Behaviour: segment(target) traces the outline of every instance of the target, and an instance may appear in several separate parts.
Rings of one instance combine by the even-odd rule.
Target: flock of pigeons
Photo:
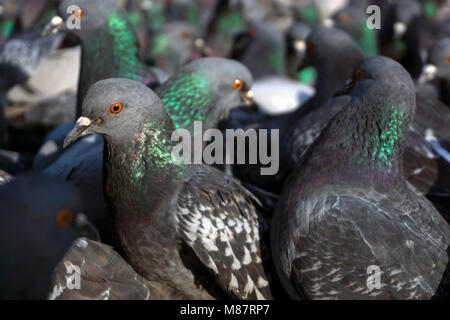
[[[0,0],[0,299],[434,299],[449,298],[450,192],[450,2],[443,0],[194,0],[29,0]],[[172,132],[182,128],[193,134],[196,121],[201,121],[203,129],[253,129],[270,137],[246,140],[245,152],[255,147],[279,154],[276,174],[262,175],[261,170],[272,165],[265,162],[232,164],[181,163],[173,159]],[[195,143],[193,152],[210,147]],[[278,144],[270,143],[276,131]]]

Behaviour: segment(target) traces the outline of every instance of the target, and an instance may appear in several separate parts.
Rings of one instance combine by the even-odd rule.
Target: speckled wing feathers
[[[383,199],[379,199],[378,203],[372,203],[362,198],[352,195],[337,196],[330,194],[325,196],[324,202],[329,204],[328,208],[322,208],[323,201],[317,206],[312,206],[309,215],[309,229],[296,236],[295,251],[291,267],[296,279],[302,279],[301,287],[309,298],[322,299],[368,299],[375,298],[392,299],[429,298],[433,295],[445,267],[439,259],[444,256],[450,232],[442,227],[443,221],[434,221],[433,216],[427,217],[415,213],[425,209],[421,201],[410,204],[409,210],[404,212],[398,209],[407,202],[398,202],[396,207],[385,211]],[[367,287],[366,282],[368,277],[367,268],[373,264],[381,268],[381,290],[372,290]],[[436,226],[425,239],[421,235],[428,234],[421,229],[430,225]],[[385,238],[378,237],[378,229],[384,230]],[[396,211],[395,215],[386,213]],[[424,218],[429,221],[417,221]],[[441,230],[442,234],[434,231]]]
[[[272,299],[268,281],[264,272],[261,258],[260,247],[259,220],[253,205],[254,198],[240,185],[235,181],[212,170],[207,172],[198,172],[187,181],[178,199],[178,231],[180,235],[207,267],[223,289],[231,295],[241,299]]]
[[[53,278],[52,288],[49,298],[59,300],[85,299],[94,300],[136,299],[140,300],[155,299],[161,299],[160,293],[153,289],[147,281],[135,272],[131,266],[111,247],[85,238],[80,238],[74,242],[73,246],[69,249],[54,271]],[[69,268],[72,266],[80,267],[81,277],[79,289],[67,289],[67,277],[75,272]]]

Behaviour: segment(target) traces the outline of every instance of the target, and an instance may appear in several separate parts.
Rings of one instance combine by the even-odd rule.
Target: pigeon
[[[151,86],[156,86],[157,82],[156,76],[141,62],[138,56],[138,45],[136,33],[127,19],[126,13],[109,0],[92,1],[88,0],[65,0],[60,3],[58,10],[60,16],[55,16],[47,26],[46,33],[52,32],[67,33],[74,36],[80,41],[82,49],[81,67],[77,101],[77,116],[79,116],[83,99],[89,87],[99,80],[111,77],[121,77],[141,81]],[[69,24],[79,18],[80,28]],[[66,13],[71,6],[75,6],[79,9],[75,9],[70,13]]]
[[[429,82],[433,83],[438,91],[439,99],[448,106],[450,106],[450,95],[448,94],[450,86],[450,36],[437,41],[429,48],[426,63],[418,80],[421,84]]]
[[[368,18],[366,11],[369,6],[368,1],[352,1],[349,5],[337,11],[331,19],[331,25],[346,32],[354,38],[358,43],[363,51],[365,57],[377,55],[378,48],[377,31],[376,29],[369,29],[367,24]]]
[[[150,71],[146,74],[146,68],[139,59],[136,35],[129,22],[125,13],[113,2],[109,0],[92,1],[82,0],[70,1],[60,1],[59,11],[65,20],[58,16],[54,17],[46,27],[42,34],[59,33],[67,33],[76,37],[81,44],[82,52],[80,76],[78,84],[76,116],[81,113],[81,105],[88,88],[97,81],[103,79],[111,77],[124,77],[145,82],[149,85],[155,85]],[[62,153],[62,144],[57,144],[54,150],[48,158],[39,157],[39,168],[47,167]],[[64,124],[57,128],[51,133],[52,137],[47,139],[56,142],[62,142],[71,128]],[[69,20],[80,19],[80,29],[75,26],[68,27]],[[45,154],[45,143],[39,153],[40,155]],[[73,12],[67,13],[69,6],[75,6]],[[103,142],[99,140],[98,148],[102,146]]]
[[[397,0],[382,7],[381,27],[380,32],[380,53],[401,62],[414,78],[420,75],[423,64],[423,46],[429,36],[425,34],[422,8],[418,0]]]
[[[218,127],[220,122],[228,117],[230,110],[247,102],[251,102],[252,96],[251,89],[253,82],[252,76],[248,69],[239,62],[223,58],[212,57],[195,60],[186,65],[155,90],[156,94],[160,97],[167,112],[170,116],[176,128],[184,128],[193,133],[194,121],[202,121],[202,128],[205,130]]]
[[[165,13],[165,17],[168,23],[175,22],[175,21],[179,22],[183,21],[189,24],[197,30],[201,30],[203,26],[200,18],[201,10],[201,3],[197,1],[181,0],[174,0],[166,3],[166,8]]]
[[[310,87],[288,78],[289,71],[286,64],[288,56],[287,49],[287,43],[285,34],[272,23],[264,22],[252,24],[249,28],[235,36],[234,42],[229,57],[242,63],[248,68],[255,80],[253,88],[254,100],[261,112],[273,114],[291,111],[310,98],[313,93]],[[298,63],[294,69],[297,69]]]
[[[286,68],[287,74],[290,78],[297,79],[309,85],[313,84],[315,80],[315,70],[314,72],[310,68],[308,72],[303,72],[303,74],[299,74],[297,68],[306,53],[306,40],[308,36],[311,32],[312,28],[306,24],[298,22],[291,25],[291,26],[286,33],[286,44],[287,48],[286,57]]]
[[[246,29],[247,22],[245,20],[243,12],[243,5],[242,1],[226,0],[218,0],[204,32],[203,38],[208,46],[212,50],[211,54],[215,56],[224,57],[229,55],[232,45],[233,38],[240,32]]]
[[[0,251],[3,258],[0,264],[0,299],[45,299],[50,291],[50,284],[51,274],[53,269],[76,238],[83,236],[98,239],[97,231],[80,210],[80,195],[76,188],[41,175],[33,175],[28,174],[18,176],[7,183],[0,186],[0,201],[2,209],[0,217]]]
[[[108,210],[113,219],[117,237],[126,259],[137,272],[148,280],[161,283],[175,295],[190,299],[210,299],[227,296],[243,299],[271,299],[269,283],[262,264],[260,245],[260,222],[253,196],[234,179],[209,166],[187,164],[174,158],[172,153],[175,143],[169,139],[175,129],[158,96],[141,83],[127,79],[108,79],[99,82],[90,88],[83,104],[83,113],[65,140],[66,147],[81,136],[91,133],[101,134],[105,137],[104,180],[105,194]]]
[[[450,121],[450,111],[448,107],[440,98],[439,88],[434,84],[441,82],[438,80],[430,82],[436,75],[438,69],[434,65],[430,64],[424,68],[424,73],[418,80],[416,87],[416,113],[406,143],[404,158],[404,162],[405,174],[407,178],[419,191],[427,196],[449,222],[450,218],[450,212],[443,206],[439,204],[442,200],[449,202],[450,196],[450,186],[449,182],[450,172],[450,156],[448,156],[450,148],[450,134],[447,128]],[[436,45],[430,48],[430,58],[437,62],[446,59],[444,45],[440,50],[436,50],[444,41],[439,41]],[[441,64],[445,70],[445,62]],[[435,58],[431,58],[434,54]]]
[[[49,300],[147,300],[164,299],[163,293],[158,287],[154,286],[143,278],[111,247],[102,243],[86,238],[78,238],[73,244],[60,261],[53,272],[52,279],[52,289],[49,295]],[[77,283],[74,277],[77,271],[75,268],[79,268],[80,281]],[[68,279],[71,286],[67,285]],[[78,289],[75,285],[79,285]]]
[[[307,37],[307,53],[299,69],[312,65],[317,71],[318,76],[316,94],[295,111],[275,116],[267,116],[256,119],[252,122],[245,124],[245,128],[251,128],[279,130],[279,140],[283,142],[279,147],[279,170],[277,174],[264,176],[260,175],[260,165],[234,165],[233,174],[241,180],[278,195],[285,180],[299,159],[318,136],[329,120],[348,103],[348,97],[341,97],[333,98],[334,93],[338,90],[351,75],[353,69],[363,58],[362,52],[358,45],[351,37],[341,30],[319,26]]]
[[[222,58],[203,58],[188,64],[157,89],[167,111],[175,124],[176,128],[185,128],[194,134],[194,121],[202,121],[202,132],[217,127],[222,119],[226,117],[231,108],[239,105],[252,94],[248,92],[252,84],[252,77],[246,68],[237,62]],[[109,244],[113,242],[112,236],[108,230],[109,223],[104,214],[104,203],[102,186],[103,182],[103,139],[99,134],[81,138],[59,155],[62,149],[63,139],[60,138],[67,134],[74,126],[73,120],[53,132],[47,139],[34,160],[34,169],[50,177],[61,179],[78,187],[81,191],[83,202],[83,211],[98,228],[103,242]],[[236,80],[241,84],[234,88]],[[203,143],[199,146],[203,149]],[[50,160],[51,164],[47,165]]]
[[[271,244],[276,268],[282,283],[292,298],[325,299],[428,299],[432,297],[439,284],[448,260],[446,250],[450,240],[450,227],[427,199],[422,196],[404,179],[401,160],[404,143],[415,110],[415,96],[414,85],[410,76],[400,64],[386,57],[378,56],[364,59],[355,69],[352,78],[343,91],[351,94],[351,103],[333,118],[299,163],[284,187],[272,221]]]
[[[321,20],[318,4],[313,0],[307,0],[303,1],[293,1],[291,5],[291,9],[294,14],[294,20],[297,22],[302,22],[307,24],[311,26],[317,26],[320,22],[320,18]]]
[[[165,79],[163,74],[142,64],[138,56],[138,48],[136,35],[127,18],[126,13],[110,0],[101,0],[97,1],[79,0],[74,1],[64,0],[59,4],[59,11],[65,20],[56,15],[46,27],[43,34],[56,33],[67,33],[76,37],[81,44],[82,50],[80,77],[78,84],[77,103],[76,115],[79,116],[81,109],[81,105],[88,88],[97,81],[110,77],[124,77],[141,81],[150,86],[157,86],[156,74]],[[68,27],[69,20],[73,21],[73,19],[80,19],[80,29],[75,26]],[[55,159],[60,153],[63,145],[57,145],[57,151],[53,152],[50,160]],[[40,167],[48,166],[51,162],[41,158]],[[68,127],[63,125],[55,131],[61,132],[63,138],[69,131],[63,132],[63,128]],[[77,6],[70,14],[66,13],[70,6]],[[61,137],[57,138],[54,132],[53,140],[62,141]]]
[[[23,0],[1,0],[0,3],[0,15],[1,19],[14,19],[19,16],[24,5],[25,1]]]
[[[77,143],[68,148],[49,166],[39,172],[43,175],[66,182],[76,187],[80,190],[81,198],[81,208],[84,214],[96,225],[101,237],[102,241],[106,243],[111,243],[112,237],[109,231],[109,225],[104,213],[104,202],[102,186],[103,156],[103,140],[101,136],[97,135],[92,135],[82,139]],[[51,141],[46,144],[51,146]]]
[[[447,155],[450,149],[450,132],[446,129],[450,120],[450,109],[440,100],[434,87],[429,84],[418,84],[416,87],[416,113],[406,143],[406,148],[413,149],[414,156],[404,155],[404,165],[412,167],[412,170],[404,170],[413,175],[415,171],[422,181],[417,184],[408,179],[416,188],[425,194],[429,195],[431,194],[443,196],[445,195],[450,196],[450,186],[449,182],[450,164],[450,157]],[[412,158],[423,159],[423,165],[417,165]]]
[[[4,112],[7,105],[7,92],[14,86],[20,84],[24,85],[27,80],[37,71],[45,57],[52,53],[61,45],[63,38],[61,35],[52,35],[41,38],[39,28],[22,34],[9,39],[0,46],[0,74],[3,74],[0,78],[0,146],[4,147],[8,145],[8,139],[6,118]]]
[[[150,64],[155,66],[170,75],[178,70],[185,64],[194,58],[197,53],[197,48],[200,48],[203,40],[198,37],[198,32],[194,27],[187,23],[179,22],[172,22],[166,24],[155,34],[149,47],[149,51],[146,57],[146,61]]]
[[[229,58],[239,61],[249,68],[252,75],[255,79],[260,79],[269,76],[277,75],[284,76],[286,72],[285,60],[286,54],[286,44],[283,32],[270,23],[263,22],[252,25],[247,29],[237,34],[234,39],[233,46],[230,51]]]

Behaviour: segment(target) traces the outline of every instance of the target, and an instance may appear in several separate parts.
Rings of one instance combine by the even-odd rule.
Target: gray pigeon
[[[174,158],[172,152],[176,144],[170,140],[175,129],[160,100],[152,91],[139,82],[123,79],[108,79],[97,83],[90,89],[83,104],[83,114],[65,140],[65,146],[88,133],[102,134],[105,138],[104,185],[108,211],[112,216],[118,240],[127,260],[136,271],[148,280],[157,282],[172,290],[171,295],[192,299],[209,299],[228,296],[243,299],[268,299],[272,297],[268,280],[262,264],[260,241],[261,221],[255,206],[256,200],[239,182],[208,166],[186,164]]]
[[[230,109],[239,105],[245,100],[252,83],[252,77],[246,68],[238,62],[222,58],[203,58],[188,64],[158,88],[157,92],[176,127],[188,129],[192,133],[195,120],[202,121],[203,131],[217,127],[222,119],[226,118]],[[35,168],[48,176],[61,179],[78,187],[81,191],[83,199],[83,210],[92,221],[98,226],[103,242],[109,243],[110,237],[103,212],[104,203],[102,186],[103,156],[103,138],[99,135],[84,137],[68,148],[55,160],[55,156],[59,151],[61,133],[69,132],[73,125],[73,121],[59,128],[58,132],[54,132],[44,144],[34,162]],[[51,165],[44,167],[49,160],[53,161]],[[240,86],[235,86],[237,81]]]
[[[55,50],[62,43],[63,35],[51,35],[44,37],[40,37],[41,29],[37,28],[9,39],[1,45],[0,50],[0,143],[0,147],[7,145],[8,141],[6,120],[4,112],[7,105],[7,93],[12,87],[19,84],[24,84],[37,71],[45,57]]]
[[[432,297],[442,278],[448,259],[446,250],[450,240],[450,227],[428,200],[419,194],[403,177],[402,160],[403,145],[415,110],[415,96],[414,85],[409,74],[400,64],[388,58],[378,56],[363,60],[355,69],[352,80],[346,87],[346,91],[351,94],[351,103],[333,118],[317,140],[309,149],[286,184],[272,221],[271,238],[276,267],[284,287],[292,298],[327,299],[428,299]]]
[[[2,210],[0,216],[0,253],[2,257],[0,264],[0,299],[45,299],[50,289],[50,280],[52,271],[74,240],[81,236],[87,236],[93,239],[99,238],[97,232],[81,211],[80,195],[77,189],[71,186],[41,175],[19,176],[7,183],[0,186],[0,202]]]

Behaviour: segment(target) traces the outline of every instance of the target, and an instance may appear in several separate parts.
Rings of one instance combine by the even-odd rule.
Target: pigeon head
[[[420,17],[422,13],[422,9],[420,3],[416,0],[397,0],[393,6],[394,13],[393,14],[394,18],[393,25],[393,36],[394,40],[398,40],[402,38],[405,33],[407,32],[410,25],[416,18]]]
[[[354,67],[355,59],[357,64],[363,57],[363,54],[358,44],[346,33],[338,29],[320,26],[314,30],[306,39],[306,54],[304,59],[299,67],[299,69],[309,66],[313,66],[319,68],[325,62],[332,62],[333,64],[337,61],[343,62],[350,61],[353,63],[352,69]]]
[[[182,22],[172,22],[164,25],[154,37],[146,59],[150,64],[162,69],[168,73],[172,74],[191,59],[193,58],[196,49],[204,48],[204,41],[198,37],[198,33],[194,27],[188,23]]]
[[[44,30],[43,34],[61,32],[77,39],[81,44],[82,51],[79,83],[77,95],[77,117],[81,112],[82,103],[89,87],[101,79],[114,78],[126,78],[145,81],[145,68],[140,61],[138,44],[136,32],[128,21],[126,13],[122,10],[111,0],[100,0],[96,1],[84,0],[62,0],[59,6],[59,14],[63,17],[55,16]]]
[[[369,5],[366,1],[359,1],[357,2],[353,2],[349,5],[337,11],[331,19],[325,20],[325,25],[333,26],[348,33],[361,47],[366,56],[372,56],[377,54],[377,35],[376,30],[369,29],[367,25],[367,15],[366,11]]]
[[[68,249],[78,237],[87,236],[98,240],[98,234],[81,211],[81,196],[75,187],[40,175],[22,175],[0,187],[0,200],[2,204],[2,213],[0,217],[0,233],[1,253],[4,258],[0,264],[0,298],[5,299],[46,299],[50,289],[50,280],[52,271]]]
[[[409,74],[399,63],[389,58],[381,56],[378,56],[365,59],[359,63],[353,71],[351,79],[348,79],[343,89],[336,94],[337,96],[345,94],[351,95],[352,99],[356,100],[369,95],[373,98],[390,98],[403,100],[408,105],[415,105],[415,92],[413,83]],[[400,97],[399,91],[402,93]]]
[[[261,78],[270,75],[284,75],[285,71],[285,38],[283,32],[270,23],[266,22],[260,22],[253,25],[245,31],[239,33],[234,37],[233,46],[229,55],[230,58],[239,61],[249,68],[250,71],[255,78]]]
[[[18,16],[19,16],[22,11],[23,6],[25,1],[11,0],[0,0],[0,18],[3,20],[14,19]]]
[[[390,169],[394,167],[399,173],[401,169],[400,162],[403,142],[409,130],[409,126],[413,118],[415,107],[415,89],[414,84],[408,72],[397,62],[387,57],[378,56],[364,59],[355,69],[351,80],[347,82],[345,88],[342,93],[351,94],[351,100],[348,106],[332,120],[331,127],[327,134],[338,148],[348,148],[353,151],[343,150],[351,157],[368,167],[370,163],[375,163],[379,168]]]
[[[53,33],[66,33],[74,36],[82,42],[88,41],[93,38],[98,39],[105,36],[103,33],[116,33],[116,38],[126,45],[127,38],[130,38],[129,43],[136,42],[136,36],[132,27],[127,18],[126,13],[119,8],[112,0],[100,0],[96,1],[84,0],[63,0],[59,2],[58,11],[58,15],[53,17],[43,31],[43,35],[47,35]],[[114,37],[114,35],[109,36]]]
[[[2,199],[6,199],[11,197],[7,208],[14,208],[25,215],[29,215],[31,220],[33,215],[36,220],[35,222],[46,228],[52,228],[64,230],[68,230],[72,229],[72,233],[77,227],[77,220],[85,218],[78,215],[84,216],[81,212],[81,197],[79,191],[74,187],[53,180],[49,178],[37,175],[24,175],[17,177],[1,187],[0,191]],[[59,195],[56,198],[55,194]]]
[[[332,20],[335,27],[340,29],[346,32],[352,36],[356,39],[358,38],[367,19],[365,12],[365,10],[354,6],[348,6],[343,8],[334,14]]]
[[[122,146],[126,148],[130,141],[137,139],[137,135],[142,132],[143,128],[148,125],[153,128],[157,128],[162,131],[167,132],[169,137],[173,129],[172,123],[157,95],[150,89],[143,84],[133,80],[117,78],[112,78],[97,82],[90,88],[83,102],[82,111],[82,116],[78,118],[74,127],[67,136],[64,142],[64,146],[66,147],[79,138],[88,134],[94,133],[102,135],[107,141],[116,146]]]
[[[182,128],[191,129],[193,125],[193,121],[204,121],[203,128],[215,128],[220,121],[228,116],[230,110],[246,102],[251,100],[252,96],[250,89],[252,85],[252,76],[246,67],[240,63],[229,59],[208,57],[196,60],[186,65],[159,88],[157,92],[160,97],[176,128]]]
[[[428,51],[427,64],[423,67],[422,74],[419,81],[422,82],[430,81],[436,79],[441,79],[446,81],[450,81],[450,38],[445,38],[437,41]]]
[[[91,33],[97,31],[110,22],[115,14],[118,18],[123,18],[119,9],[112,1],[108,0],[91,1],[87,0],[63,0],[59,2],[58,9],[58,16],[54,17],[47,26],[46,32],[66,32],[82,38]]]
[[[358,44],[346,33],[338,29],[320,26],[313,31],[308,37],[306,43],[306,53],[298,68],[300,70],[313,66],[317,73],[317,79],[316,84],[317,92],[314,98],[318,101],[325,100],[332,96],[335,91],[339,89],[342,85],[351,75],[354,68],[363,58],[363,54]]]
[[[289,29],[286,34],[288,54],[296,54],[301,57],[306,53],[306,40],[308,36],[311,32],[311,28],[309,25],[302,23],[294,23]]]
[[[306,23],[310,25],[316,25],[320,20],[320,14],[317,6],[315,1],[311,0],[305,0],[301,1],[294,1],[291,8],[289,8],[291,12],[294,12],[294,16],[295,20]]]

